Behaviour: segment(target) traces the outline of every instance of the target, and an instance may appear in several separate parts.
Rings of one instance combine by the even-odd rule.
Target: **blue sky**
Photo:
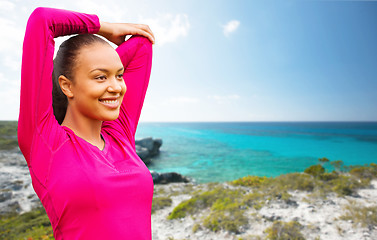
[[[97,1],[93,0],[73,1],[37,1],[0,1],[0,26],[2,30],[0,44],[0,120],[16,120],[18,115],[21,49],[23,35],[27,18],[36,6],[47,6],[97,14],[102,21],[144,23],[148,24],[156,35],[151,78],[140,121],[377,121],[377,1],[252,1],[184,1],[180,0],[150,1],[129,1],[119,0]],[[56,40],[58,46],[64,38]]]

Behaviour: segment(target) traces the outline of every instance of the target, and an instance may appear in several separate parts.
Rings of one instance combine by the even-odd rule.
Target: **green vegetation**
[[[349,166],[350,172],[343,172],[346,167],[342,166],[342,161],[340,161],[331,162],[336,167],[337,171],[326,172],[326,169],[320,164],[311,166],[305,169],[304,173],[292,173],[279,176],[275,178],[258,177],[254,176],[249,176],[230,182],[236,186],[250,186],[272,197],[281,196],[287,196],[287,192],[297,190],[313,192],[322,197],[326,197],[327,193],[335,193],[341,196],[351,195],[355,193],[357,189],[369,187],[372,179],[377,178],[377,165],[373,163],[363,166]]]
[[[0,221],[0,239],[18,240],[25,239],[29,240],[40,239],[47,239],[45,240],[53,239],[53,233],[51,225],[47,215],[43,207],[39,207],[29,212],[18,215],[16,214],[10,214],[1,216]]]
[[[0,121],[0,150],[7,150],[12,149],[18,146],[17,135],[17,121]]]
[[[275,221],[272,226],[266,229],[265,231],[268,235],[267,234],[267,239],[272,240],[303,240],[305,239],[301,233],[301,229],[303,228],[301,224],[295,221],[288,222],[276,221]]]
[[[343,163],[343,161],[341,160],[338,160],[334,161],[330,162],[330,163],[334,168],[336,172],[344,172],[345,170]]]
[[[209,191],[199,191],[193,194],[193,196],[188,200],[181,202],[172,212],[168,217],[168,219],[184,218],[187,214],[194,214],[209,208],[210,210],[209,214],[204,216],[201,223],[203,227],[205,227],[215,232],[219,230],[225,230],[230,232],[239,233],[241,227],[248,225],[248,219],[244,214],[245,208],[241,207],[245,205],[244,199],[245,191],[238,189],[231,190],[221,185]],[[194,227],[193,231],[195,231],[201,227],[200,222]]]
[[[262,240],[262,237],[257,235],[249,235],[245,237],[238,238],[238,240]]]
[[[172,219],[181,218],[185,217],[188,214],[193,214],[210,207],[219,199],[227,198],[231,198],[232,200],[237,199],[242,196],[241,190],[235,190],[235,191],[223,188],[223,186],[216,186],[213,190],[207,191],[198,191],[193,193],[192,197],[188,200],[181,202],[172,212],[168,217],[168,219]]]
[[[160,209],[162,209],[166,207],[171,206],[172,202],[172,199],[168,197],[154,197],[152,203],[152,214],[156,211]]]
[[[245,215],[246,210],[252,208],[258,210],[264,206],[268,200],[285,202],[287,204],[295,204],[291,199],[290,191],[306,191],[310,193],[314,196],[325,197],[331,193],[335,193],[340,197],[354,194],[359,189],[369,187],[372,179],[377,178],[377,165],[373,164],[362,166],[352,166],[347,168],[342,165],[342,161],[331,162],[325,158],[321,158],[319,164],[309,167],[302,173],[291,173],[272,178],[253,176],[248,176],[229,182],[230,186],[226,185],[212,185],[209,190],[202,189],[191,194],[192,197],[176,206],[168,217],[169,220],[174,219],[181,218],[198,213],[202,213],[202,217],[195,225],[193,229],[194,232],[203,227],[215,232],[221,230],[238,233],[249,224],[249,220]],[[269,239],[304,239],[299,230],[303,227],[294,222],[287,223],[279,222],[274,222],[273,226],[268,230]],[[333,165],[336,170],[328,173],[324,167],[324,163],[329,163]],[[276,232],[282,238],[274,238]],[[350,169],[349,172],[344,172],[344,169]]]
[[[232,184],[237,185],[251,187],[259,187],[265,184],[270,182],[271,180],[271,178],[255,176],[248,176],[241,178],[232,182]]]
[[[328,158],[324,157],[323,158],[319,158],[318,161],[319,161],[321,166],[323,166],[325,164],[330,162],[330,160]]]
[[[352,220],[353,224],[355,225],[359,224],[363,227],[365,227],[372,228],[377,226],[377,205],[371,206],[360,206],[362,205],[355,203],[357,202],[351,202],[344,208],[345,214],[340,217],[340,219],[345,220]]]
[[[350,167],[351,169],[349,173],[354,176],[362,180],[370,180],[374,178],[377,178],[377,164],[373,163],[371,163],[370,166],[366,166],[360,167],[356,166],[354,167],[352,166]]]
[[[0,121],[0,135],[3,136],[3,135],[8,136],[12,136],[17,135],[17,121]]]
[[[192,214],[196,212],[195,205],[195,204],[197,200],[196,198],[191,198],[193,199],[187,200],[179,204],[168,217],[168,219],[184,218],[186,215],[187,214]]]
[[[339,161],[335,164],[338,169],[330,172],[321,163],[331,163],[322,159],[320,164],[308,167],[303,173],[290,173],[273,178],[253,176],[244,177],[224,184],[212,183],[196,185],[192,184],[178,185],[172,185],[155,189],[155,194],[152,204],[152,213],[159,210],[172,205],[172,196],[186,194],[192,197],[187,200],[183,201],[174,208],[168,217],[169,220],[183,218],[197,214],[193,228],[193,232],[203,229],[208,229],[214,232],[222,230],[237,234],[242,233],[254,220],[252,216],[259,220],[259,216],[245,212],[249,209],[259,210],[271,201],[277,201],[281,203],[294,204],[291,198],[292,191],[299,190],[321,197],[325,197],[329,194],[336,194],[341,197],[354,194],[358,189],[369,187],[371,179],[377,179],[377,164],[372,163],[368,165],[344,167]],[[51,226],[43,207],[24,214],[12,214],[1,216],[0,221],[0,239],[53,239]],[[351,202],[344,210],[345,212],[341,219],[346,220],[352,220],[354,224],[369,227],[377,227],[377,206],[360,206]],[[301,233],[303,228],[310,230],[310,226],[302,226],[297,222],[288,222],[274,221],[271,226],[265,230],[268,239],[304,239]],[[252,239],[261,239],[261,236],[250,235],[239,239],[247,240]]]
[[[325,171],[325,169],[322,165],[318,164],[319,165],[314,165],[309,167],[306,169],[305,169],[304,173],[306,173],[313,176],[313,177],[317,177],[322,175]]]
[[[230,232],[239,233],[240,231],[239,227],[245,227],[248,223],[248,218],[244,214],[245,209],[241,209],[242,204],[238,201],[232,197],[227,197],[223,199],[218,199],[212,204],[211,210],[212,210],[208,216],[204,218],[203,222],[203,226],[215,232],[219,230],[223,229]]]

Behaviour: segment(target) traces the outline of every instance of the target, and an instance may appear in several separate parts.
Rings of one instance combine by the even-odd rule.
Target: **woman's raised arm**
[[[117,127],[123,135],[126,135],[132,145],[135,143],[135,134],[143,104],[149,81],[151,71],[152,59],[152,45],[155,41],[154,35],[149,26],[143,24],[121,23],[111,23],[101,22],[101,28],[98,33],[106,38],[110,41],[118,45],[117,52],[120,57],[125,69],[124,75],[124,79],[127,89],[121,107],[119,118],[111,123],[112,122],[104,122],[104,126],[110,125],[116,123]],[[133,35],[131,38],[124,42],[125,35]]]
[[[54,117],[52,105],[52,78],[53,66],[54,44],[54,38],[61,36],[79,33],[97,33],[100,28],[100,23],[98,17],[94,15],[87,14],[58,9],[40,7],[34,10],[29,18],[26,29],[23,45],[23,49],[21,75],[21,89],[20,110],[18,126],[18,134],[19,146],[27,161],[29,161],[29,153],[35,138],[43,138],[43,142],[50,144],[56,136],[54,135],[59,125]]]
[[[152,57],[152,44],[150,40],[143,36],[134,35],[129,39],[121,44],[116,50],[121,59],[122,62],[125,69],[124,75],[124,79],[127,89],[122,102],[118,119],[110,122],[104,122],[103,126],[105,127],[109,125],[117,124],[116,129],[119,129],[120,133],[128,138],[129,142],[133,145],[135,144],[135,135],[144,100],[149,83],[150,73],[151,75]]]

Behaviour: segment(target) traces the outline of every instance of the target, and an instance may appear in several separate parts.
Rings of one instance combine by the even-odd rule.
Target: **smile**
[[[117,99],[113,99],[111,100],[107,99],[103,99],[101,100],[100,98],[99,102],[103,105],[109,108],[114,109],[118,108],[119,106],[119,100]]]

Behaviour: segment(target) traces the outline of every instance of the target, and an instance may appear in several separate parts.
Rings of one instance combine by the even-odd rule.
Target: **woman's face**
[[[77,112],[83,115],[84,117],[103,121],[109,121],[117,119],[119,115],[120,106],[126,91],[126,86],[123,79],[124,68],[118,54],[111,46],[100,43],[96,43],[81,49],[78,55],[76,65],[74,71],[74,80],[71,88],[73,95],[69,102],[70,106]]]

